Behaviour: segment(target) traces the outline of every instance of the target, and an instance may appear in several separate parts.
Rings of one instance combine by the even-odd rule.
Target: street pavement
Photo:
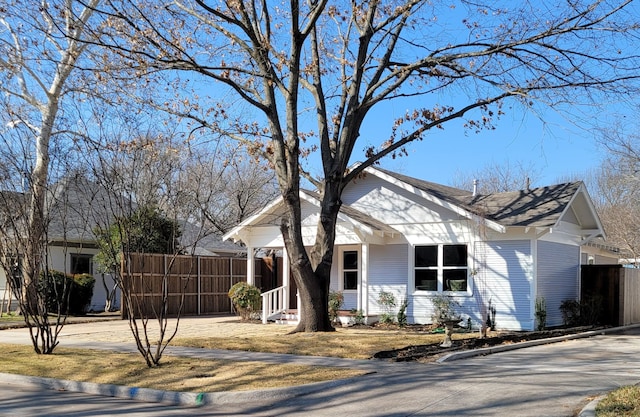
[[[261,355],[260,360],[276,362],[301,362],[355,367],[376,372],[344,383],[319,384],[298,391],[278,390],[230,393],[213,396],[200,407],[186,407],[64,391],[47,390],[19,382],[5,380],[0,386],[0,416],[233,416],[245,415],[268,416],[484,416],[574,416],[592,399],[620,386],[640,382],[640,328],[633,328],[623,332],[561,342],[439,364],[397,363],[370,361],[342,361],[331,358],[308,358],[285,355]],[[64,346],[98,347],[127,351],[132,350],[132,343],[121,341],[123,322],[117,322],[69,325],[63,331],[60,343]],[[239,325],[223,320],[209,322],[205,319],[190,319],[185,321],[182,336],[207,330],[217,335],[237,329]],[[26,330],[0,330],[0,343],[27,343]],[[221,357],[224,352],[172,347],[167,354],[176,354]],[[256,353],[226,353],[239,360],[256,360]],[[243,332],[262,331],[245,326]]]

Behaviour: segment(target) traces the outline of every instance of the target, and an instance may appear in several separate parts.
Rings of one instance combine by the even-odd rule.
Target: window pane
[[[70,273],[73,274],[84,274],[82,273],[92,274],[91,262],[92,260],[92,255],[71,254],[71,264]]]
[[[437,291],[437,270],[415,270],[415,290],[432,291]]]
[[[467,291],[467,269],[456,269],[452,270],[443,270],[444,286],[444,291]]]
[[[432,267],[437,266],[438,260],[438,246],[417,246],[415,249],[415,267]]]
[[[467,266],[467,245],[443,245],[443,266]]]
[[[344,289],[347,290],[353,290],[357,289],[357,279],[358,275],[357,271],[346,271],[342,274],[344,274]]]
[[[346,270],[353,270],[353,269],[357,270],[358,268],[358,252],[356,251],[345,251],[343,254],[343,269]]]

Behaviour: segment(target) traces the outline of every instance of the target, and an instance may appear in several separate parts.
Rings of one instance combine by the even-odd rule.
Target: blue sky
[[[548,185],[572,179],[582,179],[585,172],[598,167],[606,152],[598,142],[601,134],[593,125],[607,125],[608,120],[613,120],[612,115],[594,110],[592,114],[591,126],[579,127],[565,117],[549,109],[539,116],[517,107],[509,109],[505,107],[505,113],[496,124],[496,129],[478,133],[465,131],[461,126],[461,121],[446,125],[445,129],[426,135],[422,141],[415,142],[408,147],[409,156],[396,159],[385,158],[380,166],[414,177],[443,184],[451,184],[459,172],[469,174],[482,170],[488,165],[502,165],[509,163],[512,167],[519,164],[527,167],[531,166],[535,171],[533,186]],[[361,138],[374,134],[380,128],[375,121],[363,127]],[[354,154],[361,154],[361,150],[356,147]]]
[[[596,142],[596,133],[582,132],[568,123],[564,125],[555,124],[545,126],[533,117],[527,117],[525,121],[505,120],[499,123],[496,130],[477,134],[464,132],[460,129],[447,129],[410,146],[408,159],[384,161],[381,165],[405,174],[430,181],[446,184],[451,183],[457,172],[470,173],[482,170],[486,165],[521,164],[526,167],[531,166],[539,172],[538,185],[552,184],[570,177],[580,176],[586,171],[598,166],[604,152]]]

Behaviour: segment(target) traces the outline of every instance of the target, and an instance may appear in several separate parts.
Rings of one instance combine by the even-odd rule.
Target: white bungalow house
[[[344,292],[345,308],[361,310],[365,317],[372,319],[383,312],[377,301],[380,291],[392,292],[397,300],[408,299],[407,317],[410,323],[431,323],[433,295],[448,294],[460,303],[462,317],[469,317],[476,327],[485,319],[489,301],[496,311],[497,328],[515,330],[533,330],[535,326],[535,301],[544,296],[547,310],[547,326],[562,325],[560,303],[567,299],[578,300],[581,257],[586,260],[582,248],[605,233],[583,182],[574,182],[532,189],[486,195],[481,195],[413,178],[371,166],[365,170],[365,175],[347,186],[342,196],[343,203],[338,221],[330,289]],[[279,297],[262,300],[270,306],[269,319],[290,307],[288,296],[289,272],[279,226],[283,200],[277,199],[259,213],[241,223],[223,238],[244,242],[250,254],[257,248],[283,250],[285,259],[284,286],[273,291]],[[312,246],[319,214],[318,195],[304,190],[300,195],[302,200],[304,242]],[[252,263],[248,261],[248,283],[254,280]]]

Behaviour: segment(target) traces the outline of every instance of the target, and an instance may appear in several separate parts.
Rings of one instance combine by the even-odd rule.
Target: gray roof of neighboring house
[[[193,252],[194,255],[207,256],[246,253],[246,248],[233,242],[222,240],[222,236],[208,230],[206,230],[190,222],[181,221],[180,226],[182,233],[180,240],[180,244],[186,248],[187,253]]]
[[[379,168],[374,168],[412,186],[487,219],[505,226],[549,227],[556,224],[562,214],[582,184],[582,182],[574,182],[523,190],[482,195],[474,195],[468,191],[429,182],[410,177]]]
[[[49,214],[48,237],[51,242],[74,242],[89,246],[95,243],[94,229],[98,226],[107,228],[117,216],[122,215],[126,206],[128,210],[135,208],[135,204],[125,197],[111,191],[79,174],[67,177],[52,185],[50,193],[47,198],[47,209]],[[182,234],[180,241],[182,245],[190,249],[195,246],[194,255],[204,255],[238,253],[245,251],[243,247],[232,242],[222,241],[221,236],[211,233],[205,234],[200,228],[193,224],[185,221],[180,222]],[[9,197],[14,194],[21,195],[24,202],[24,195],[20,193],[1,192]],[[117,198],[123,199],[118,203]],[[23,203],[23,210],[27,210]]]

